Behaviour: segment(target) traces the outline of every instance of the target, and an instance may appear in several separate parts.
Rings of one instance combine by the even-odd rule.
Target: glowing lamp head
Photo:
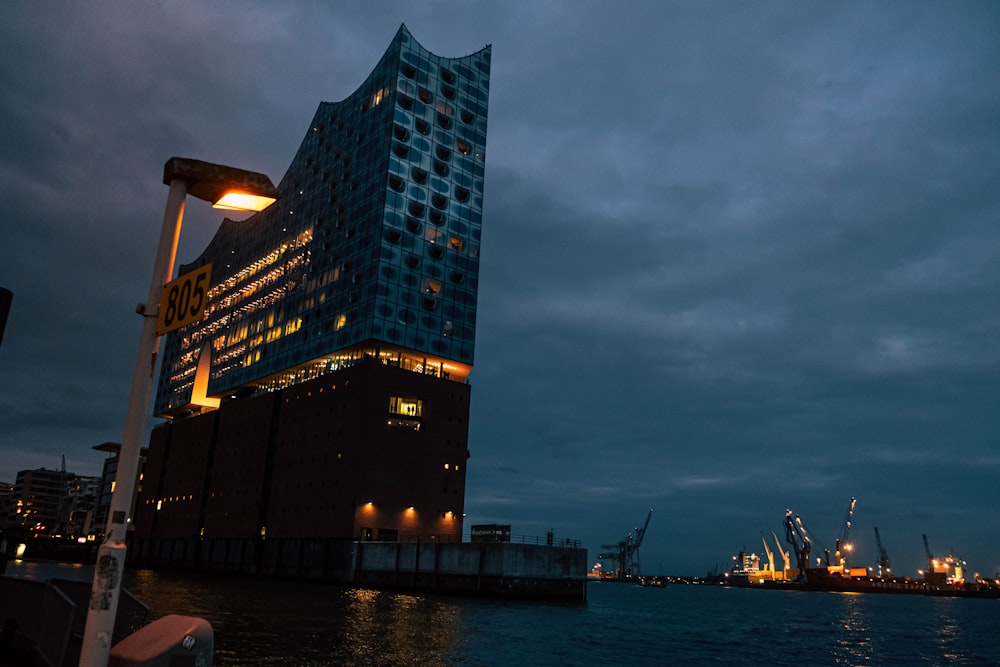
[[[265,209],[276,201],[275,197],[255,194],[233,190],[223,192],[221,197],[213,204],[213,208],[228,210],[251,211],[258,212]]]
[[[172,157],[165,163],[163,183],[168,185],[177,180],[184,181],[187,187],[187,194],[212,203],[214,207],[229,210],[262,211],[278,199],[279,195],[269,178],[263,174],[188,158]]]

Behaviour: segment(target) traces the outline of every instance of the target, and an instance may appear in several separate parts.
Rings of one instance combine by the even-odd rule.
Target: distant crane
[[[774,555],[772,551],[770,550],[763,532],[761,532],[762,540],[765,552],[767,556],[769,564],[769,568],[771,575],[772,579],[775,571],[775,564]]]
[[[848,541],[849,534],[852,523],[853,514],[856,503],[856,499],[852,497],[849,502],[848,508],[841,532],[836,541],[835,546],[835,556],[841,568],[846,566],[846,556],[845,552],[851,551],[853,547]]]
[[[626,539],[614,545],[602,545],[601,549],[612,549],[616,551],[602,553],[598,556],[600,560],[611,560],[615,563],[613,579],[617,581],[624,581],[641,574],[641,567],[639,555],[639,550],[651,518],[653,509],[651,508],[641,529],[637,527],[633,532],[629,532]]]
[[[786,540],[791,546],[796,555],[799,572],[798,578],[803,579],[809,564],[809,557],[812,550],[812,543],[805,528],[803,523],[798,515],[793,516],[792,510],[787,509],[784,523],[785,525]]]
[[[772,531],[772,535],[777,548],[783,559],[783,577],[787,575],[787,571],[791,569],[790,560],[790,552],[783,549],[780,540],[774,531]]]
[[[874,529],[879,557],[878,555],[877,564],[879,568],[879,575],[882,576],[883,572],[887,575],[891,573],[890,561],[888,554],[881,541],[877,525]]]

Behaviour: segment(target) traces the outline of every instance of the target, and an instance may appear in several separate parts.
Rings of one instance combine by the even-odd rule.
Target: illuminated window
[[[401,415],[411,417],[422,417],[422,400],[414,397],[403,397],[391,396],[389,400],[389,413],[396,415]]]

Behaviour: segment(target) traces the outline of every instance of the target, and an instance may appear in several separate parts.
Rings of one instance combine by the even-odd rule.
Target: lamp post
[[[110,652],[125,560],[126,538],[148,408],[150,403],[160,334],[157,325],[162,290],[172,275],[187,194],[212,202],[215,207],[236,210],[260,211],[278,199],[278,193],[267,175],[191,159],[173,157],[164,164],[164,182],[169,188],[148,299],[135,309],[144,318],[112,496],[104,538],[98,552],[79,665],[83,667],[106,667]]]

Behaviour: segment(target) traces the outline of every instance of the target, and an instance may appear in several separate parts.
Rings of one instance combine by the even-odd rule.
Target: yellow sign
[[[157,334],[162,335],[168,332],[198,321],[204,317],[207,305],[207,291],[210,286],[212,264],[207,264],[166,284],[163,289],[158,315]]]

